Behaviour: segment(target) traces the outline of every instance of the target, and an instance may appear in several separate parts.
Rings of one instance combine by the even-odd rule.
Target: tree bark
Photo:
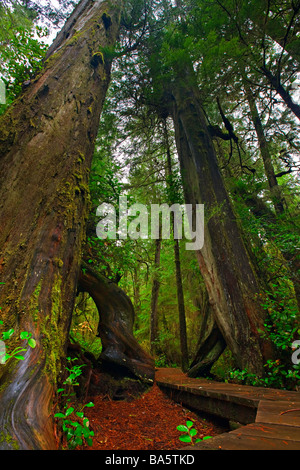
[[[161,234],[160,237],[155,240],[155,250],[154,267],[155,271],[152,285],[151,300],[151,305],[150,328],[150,348],[151,354],[155,354],[157,351],[158,329],[158,300],[160,285],[160,283],[158,271],[160,266],[161,241]],[[161,227],[159,227],[159,231],[161,232]]]
[[[174,239],[174,247],[175,269],[176,276],[177,296],[178,307],[179,321],[179,325],[181,353],[181,368],[185,373],[188,369],[189,365],[188,350],[187,340],[186,319],[185,310],[184,295],[182,281],[181,269],[180,254],[179,243],[177,239]]]
[[[226,343],[215,321],[212,307],[209,303],[206,289],[202,294],[203,298],[197,296],[194,300],[194,304],[199,310],[201,322],[198,340],[196,349],[196,353],[187,373],[188,377],[198,377],[210,375],[211,368],[221,355],[226,347]]]
[[[261,156],[262,156],[265,172],[268,182],[270,190],[272,200],[277,214],[282,214],[284,211],[284,202],[277,180],[272,162],[271,156],[269,150],[267,141],[265,135],[263,126],[258,112],[253,93],[249,85],[244,81],[245,90],[250,109],[252,119],[256,132],[259,144]]]
[[[200,339],[195,357],[189,369],[188,374],[189,377],[200,377],[209,375],[212,367],[224,351],[226,347],[226,343],[213,317],[211,309],[209,309],[207,313],[208,313],[207,321],[203,324],[203,328],[201,328]]]
[[[1,251],[0,268],[1,281],[0,302],[4,329],[15,328],[16,334],[23,330],[31,332],[37,344],[35,349],[28,349],[23,362],[10,361],[0,369],[0,449],[56,449],[53,429],[52,410],[53,395],[60,377],[74,302],[81,258],[81,245],[84,238],[89,199],[88,177],[100,115],[110,78],[111,64],[100,51],[100,47],[113,45],[118,35],[120,16],[120,9],[117,1],[84,0],[77,7],[65,28],[66,35],[55,41],[48,55],[43,69],[20,98],[10,107],[0,122],[0,211],[1,217],[0,240]],[[110,17],[110,25],[104,22],[103,16]]]
[[[205,242],[202,250],[196,252],[201,272],[203,276],[214,312],[216,322],[239,367],[244,368],[261,375],[263,371],[263,364],[271,355],[270,345],[260,337],[260,331],[264,330],[265,313],[259,304],[258,298],[260,291],[260,286],[243,240],[243,235],[237,222],[219,170],[215,152],[205,119],[197,86],[193,74],[192,68],[183,69],[179,66],[170,88],[170,111],[174,122],[176,142],[184,185],[186,203],[205,204],[206,218],[205,229]]]
[[[99,314],[99,318],[98,333],[101,339],[102,345],[102,351],[100,356],[101,366],[104,370],[121,377],[134,377],[139,379],[144,382],[153,383],[154,379],[154,361],[140,346],[133,335],[134,315],[135,317],[134,309],[131,301],[124,291],[113,282],[84,266],[79,277],[79,288],[89,293],[93,299],[97,307]]]
[[[173,240],[176,282],[177,292],[177,297],[179,321],[180,348],[181,350],[181,367],[184,372],[188,371],[189,364],[188,347],[187,340],[186,319],[184,297],[181,269],[180,252],[179,240],[174,237],[175,231],[175,220],[174,213],[171,213],[171,220],[173,232]],[[172,195],[173,179],[172,166],[171,153],[169,141],[169,138],[166,120],[164,120],[164,134],[167,158],[167,179],[170,191]],[[170,204],[176,203],[171,199]]]

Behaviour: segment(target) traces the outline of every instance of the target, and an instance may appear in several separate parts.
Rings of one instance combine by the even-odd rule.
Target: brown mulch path
[[[186,420],[193,421],[198,433],[196,437],[212,436],[224,432],[224,428],[215,424],[207,419],[203,418],[175,403],[162,392],[156,384],[150,390],[132,401],[112,401],[103,396],[91,397],[95,407],[85,409],[85,416],[89,417],[90,427],[94,432],[93,446],[86,448],[92,450],[177,450],[191,444],[180,442],[179,437],[183,433],[177,430],[178,425],[185,424]]]

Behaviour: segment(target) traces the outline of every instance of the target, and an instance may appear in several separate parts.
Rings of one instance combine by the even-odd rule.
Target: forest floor
[[[213,421],[207,417],[201,417],[169,399],[159,388],[155,383],[147,392],[131,401],[114,401],[102,395],[91,397],[95,407],[85,409],[85,415],[89,419],[90,427],[95,433],[92,446],[84,449],[97,450],[177,450],[191,444],[181,442],[178,437],[184,433],[177,430],[177,426],[185,424],[186,420],[194,421],[194,427],[198,432],[196,437],[214,436],[227,431],[223,424]]]

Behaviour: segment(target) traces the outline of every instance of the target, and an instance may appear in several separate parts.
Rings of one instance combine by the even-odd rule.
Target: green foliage
[[[92,446],[94,433],[89,427],[89,422],[88,418],[84,416],[83,408],[87,407],[91,407],[95,405],[91,402],[81,407],[79,411],[75,411],[74,407],[70,407],[66,409],[65,413],[60,412],[55,414],[54,417],[59,418],[61,422],[62,429],[65,434],[67,440],[68,448],[73,451],[76,447],[81,446],[85,443],[90,446]]]
[[[195,445],[197,443],[203,441],[201,440],[206,440],[212,437],[213,436],[207,436],[202,439],[199,438],[195,438],[198,432],[193,426],[195,424],[191,421],[186,421],[186,425],[181,425],[177,426],[177,430],[181,432],[184,432],[186,434],[179,436],[179,440],[186,443],[191,443],[191,445]]]
[[[279,353],[285,352],[290,350],[292,342],[296,338],[296,334],[300,334],[299,324],[297,323],[298,313],[298,308],[295,299],[291,296],[291,292],[285,284],[277,282],[272,284],[272,291],[266,292],[266,298],[262,305],[268,313],[268,318],[265,324],[265,332],[263,336],[268,337],[272,342]]]
[[[265,368],[265,373],[264,377],[257,377],[257,375],[250,373],[247,369],[241,370],[236,369],[229,371],[229,378],[235,382],[245,385],[274,388],[291,390],[295,390],[295,387],[299,387],[300,383],[300,366],[291,364],[289,368],[287,368],[285,363],[282,363],[278,360],[268,360],[264,366]]]
[[[23,360],[26,358],[20,353],[28,351],[26,350],[28,349],[22,346],[17,346],[11,351],[8,350],[4,351],[0,351],[0,364],[4,364],[8,359],[13,358],[19,360]],[[26,341],[25,345],[27,344],[29,347],[34,349],[36,346],[36,342],[31,333],[23,330],[20,334],[20,339]],[[2,341],[9,341],[13,335],[15,331],[12,327],[9,330],[2,332]],[[3,325],[3,321],[0,319],[0,325]]]
[[[67,386],[67,388],[61,388],[56,391],[62,397],[68,397],[64,407],[65,411],[56,413],[54,415],[59,421],[63,432],[66,438],[68,447],[71,451],[85,443],[90,446],[92,446],[94,433],[89,427],[89,422],[88,418],[84,416],[84,408],[94,407],[94,403],[90,402],[84,405],[77,405],[76,409],[72,406],[68,406],[74,396],[73,387],[80,385],[77,378],[81,376],[84,365],[72,364],[78,359],[69,357],[67,359],[71,366],[65,368],[70,373],[63,384]]]
[[[47,47],[41,40],[48,34],[47,30],[33,24],[31,13],[16,2],[12,7],[5,7],[5,5],[0,5],[0,75],[6,86],[6,104],[0,105],[0,114],[2,114],[13,101],[19,96],[23,89],[23,84],[32,78],[35,73],[42,67],[41,59],[44,57]]]

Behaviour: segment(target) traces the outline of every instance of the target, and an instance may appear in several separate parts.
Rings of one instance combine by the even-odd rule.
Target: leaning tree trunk
[[[283,86],[282,81],[281,83],[280,75],[275,76],[271,71],[264,66],[263,65],[260,69],[263,74],[267,79],[269,83],[272,87],[280,96],[288,108],[294,113],[296,117],[300,120],[300,105],[296,103],[290,93],[287,88]]]
[[[66,349],[68,332],[74,303],[81,256],[81,246],[85,231],[89,197],[88,184],[89,172],[100,115],[109,82],[111,63],[101,51],[101,47],[113,45],[118,34],[120,10],[118,1],[83,0],[77,7],[50,49],[43,69],[23,94],[8,110],[0,122],[0,216],[1,220],[0,237],[1,254],[0,263],[1,282],[5,283],[0,290],[1,317],[4,322],[4,329],[15,328],[16,334],[23,330],[31,332],[37,343],[36,349],[27,349],[24,361],[11,360],[4,366],[0,366],[0,449],[56,449],[53,430],[52,401],[61,370],[61,361]]]
[[[102,344],[102,351],[99,359],[104,370],[121,377],[133,377],[137,378],[143,382],[153,383],[154,379],[154,360],[143,350],[134,337],[133,333],[134,317],[135,315],[133,306],[131,301],[124,291],[113,282],[84,265],[79,277],[79,289],[88,292],[93,299],[98,309],[99,315],[98,335],[100,336]]]
[[[174,122],[176,142],[184,185],[186,203],[204,204],[206,216],[204,247],[196,253],[200,267],[214,312],[216,322],[239,367],[244,368],[259,374],[263,374],[263,363],[271,355],[270,346],[260,336],[264,328],[265,313],[258,303],[260,287],[243,240],[241,230],[237,222],[219,170],[216,156],[202,108],[198,89],[191,69],[181,70],[177,67],[177,75],[170,87],[170,111]]]

